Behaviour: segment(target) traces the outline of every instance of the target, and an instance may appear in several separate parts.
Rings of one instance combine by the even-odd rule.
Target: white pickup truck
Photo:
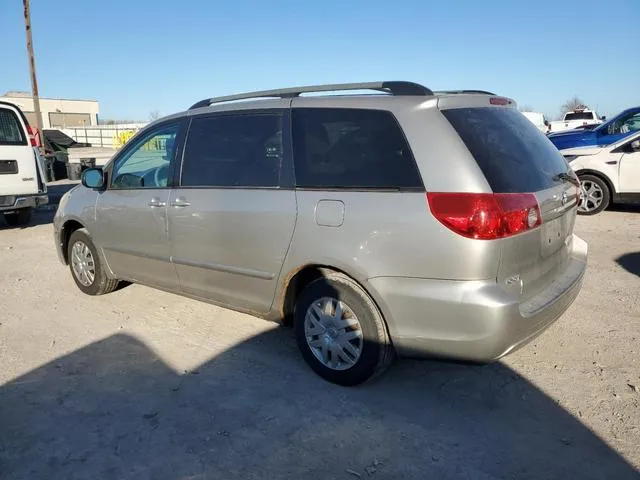
[[[550,122],[550,132],[553,133],[576,129],[591,125],[597,125],[603,123],[606,117],[599,117],[597,113],[593,110],[588,109],[585,107],[581,107],[565,113],[562,120]]]
[[[33,208],[48,203],[48,198],[40,154],[38,149],[40,141],[36,130],[31,127],[22,111],[15,105],[5,102],[0,102],[0,212],[9,226],[25,225],[29,222]]]

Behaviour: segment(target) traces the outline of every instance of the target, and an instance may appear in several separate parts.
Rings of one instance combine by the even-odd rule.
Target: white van
[[[544,133],[547,133],[548,127],[548,123],[545,118],[543,113],[535,112],[521,112],[525,117],[535,125],[538,129]]]
[[[48,198],[40,154],[38,149],[40,141],[36,130],[31,127],[21,110],[15,105],[5,102],[0,102],[0,211],[8,225],[15,226],[27,224],[30,220],[33,208],[48,203]]]

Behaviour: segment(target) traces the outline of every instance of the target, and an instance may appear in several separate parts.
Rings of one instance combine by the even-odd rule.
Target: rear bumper
[[[2,202],[0,205],[0,212],[7,212],[24,208],[33,208],[48,204],[49,200],[47,193],[37,193],[39,194],[27,195],[11,195],[8,203]]]
[[[493,281],[455,281],[389,277],[370,278],[371,286],[383,302],[381,306],[385,314],[394,346],[400,355],[414,357],[442,357],[461,360],[483,362],[493,361],[523,346],[545,330],[567,310],[579,293],[586,268],[588,245],[574,234],[572,258],[566,269],[545,290],[523,302],[515,295]]]

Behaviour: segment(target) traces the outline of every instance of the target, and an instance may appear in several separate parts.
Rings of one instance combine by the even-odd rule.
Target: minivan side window
[[[13,111],[4,108],[0,108],[0,145],[7,146],[16,146],[27,145],[27,140],[24,134],[23,129],[17,116]]]
[[[123,156],[117,159],[113,169],[111,188],[118,189],[163,188],[168,186],[170,171],[170,165],[174,159],[175,155],[176,139],[180,129],[180,123],[161,126],[147,133],[139,139],[134,140],[134,144],[125,152]]]
[[[394,116],[389,111],[340,108],[295,108],[293,112],[293,143],[296,184],[297,188],[360,189],[413,189],[424,190],[421,177],[411,151],[401,129]]]
[[[188,133],[183,161],[181,180],[181,187],[218,187],[223,188],[234,187],[239,188],[278,187],[283,150],[282,143],[282,114],[276,113],[261,112],[259,113],[244,113],[222,114],[211,116],[201,116],[193,118]]]

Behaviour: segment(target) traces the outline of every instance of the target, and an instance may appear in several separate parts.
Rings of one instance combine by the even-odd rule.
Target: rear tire
[[[20,209],[10,213],[4,213],[3,215],[6,222],[11,227],[27,225],[31,220],[32,216],[32,207]]]
[[[101,263],[97,250],[88,234],[87,230],[83,228],[75,231],[71,234],[68,244],[67,252],[69,265],[72,276],[79,289],[85,294],[94,296],[106,294],[115,290],[120,282],[116,279],[112,279],[107,276]]]
[[[593,175],[586,174],[579,175],[580,185],[580,200],[578,210],[578,215],[594,215],[603,211],[609,206],[611,192],[606,182],[600,178]]]
[[[394,353],[384,320],[376,305],[366,292],[353,280],[339,273],[332,273],[310,283],[297,298],[294,311],[294,328],[297,343],[303,357],[308,364],[319,376],[328,381],[343,386],[353,386],[364,382],[378,375],[387,369],[394,359]]]

